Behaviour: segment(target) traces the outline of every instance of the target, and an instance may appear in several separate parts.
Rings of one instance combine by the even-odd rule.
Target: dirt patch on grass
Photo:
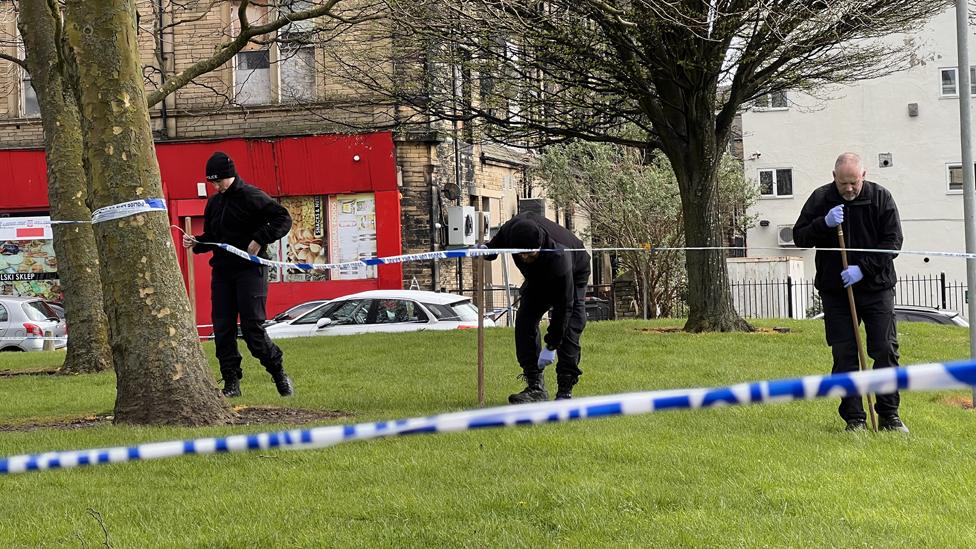
[[[771,333],[783,334],[790,333],[791,329],[787,327],[774,327],[770,328],[766,327],[758,327],[751,333],[766,334],[773,334]],[[638,331],[652,333],[682,333],[685,331],[681,328],[675,327],[667,327],[663,328],[640,328]]]
[[[337,410],[316,410],[296,409],[265,406],[233,406],[237,417],[230,425],[250,425],[273,424],[298,425],[308,424],[352,416],[349,413]],[[112,424],[113,415],[93,415],[76,418],[70,418],[59,421],[28,422],[17,424],[0,424],[0,432],[28,432],[43,429],[70,430],[81,429]]]
[[[946,396],[941,399],[941,403],[954,407],[965,409],[973,409],[973,402],[972,397],[958,395],[956,396]]]
[[[30,376],[33,375],[55,375],[59,373],[59,368],[35,368],[33,369],[20,369],[16,370],[6,369],[0,370],[0,377]]]

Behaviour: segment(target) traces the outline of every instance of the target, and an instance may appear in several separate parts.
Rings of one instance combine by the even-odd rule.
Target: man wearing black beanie
[[[206,163],[206,178],[218,192],[208,200],[204,214],[204,234],[195,237],[183,235],[183,246],[198,254],[213,251],[211,288],[213,325],[217,356],[224,384],[222,392],[225,397],[241,396],[240,380],[243,376],[241,365],[242,358],[237,348],[237,321],[239,316],[242,335],[250,352],[271,374],[280,396],[293,395],[293,384],[283,367],[283,352],[270,339],[265,331],[268,267],[242,258],[220,248],[200,242],[225,243],[246,251],[253,256],[268,258],[267,246],[285,236],[291,228],[292,220],[287,210],[263,191],[243,181],[237,174],[233,160],[223,152],[215,152]]]
[[[525,389],[509,396],[509,403],[516,404],[548,400],[548,395],[544,381],[544,368],[558,359],[556,366],[558,389],[555,399],[569,399],[580,375],[580,337],[586,323],[585,296],[590,273],[590,255],[583,251],[572,252],[547,251],[517,254],[512,257],[524,278],[515,324],[515,341],[517,358],[527,385]],[[526,212],[516,216],[501,226],[498,232],[487,244],[487,248],[501,249],[508,248],[559,250],[584,248],[584,243],[569,230],[534,212]],[[544,314],[551,309],[550,322],[542,344],[539,340],[539,324]],[[483,256],[488,260],[494,260],[498,255]]]

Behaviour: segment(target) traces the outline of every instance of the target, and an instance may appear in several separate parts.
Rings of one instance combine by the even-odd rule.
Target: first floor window
[[[958,96],[958,71],[955,66],[950,68],[944,68],[940,69],[940,74],[941,96]],[[971,89],[970,91],[971,95],[976,95],[976,67],[970,67]]]
[[[37,96],[32,84],[31,78],[25,74],[21,83],[22,107],[22,115],[25,117],[35,117],[40,116],[40,110]]]
[[[787,197],[793,195],[792,182],[792,169],[765,169],[759,171],[759,177],[760,195],[764,197]]]
[[[961,164],[953,164],[948,166],[948,192],[963,192],[963,172]]]
[[[235,56],[235,92],[237,103],[247,105],[261,105],[273,103],[273,98],[271,82],[270,61],[270,50],[242,51]]]
[[[758,97],[755,103],[755,106],[760,109],[788,109],[788,102],[786,90],[780,90]]]

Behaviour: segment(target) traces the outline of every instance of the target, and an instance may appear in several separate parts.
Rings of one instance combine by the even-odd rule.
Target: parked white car
[[[323,299],[304,302],[291,307],[284,311],[276,315],[271,319],[268,320],[264,323],[265,327],[278,323],[295,319],[299,316],[330,302],[327,300]]]
[[[478,311],[469,298],[455,294],[413,290],[372,290],[337,298],[296,318],[271,325],[266,328],[268,335],[273,339],[325,335],[347,335],[372,332],[399,332],[433,330],[448,330],[476,328],[478,323]],[[486,318],[483,323],[487,327],[494,327],[494,322]]]
[[[59,349],[67,346],[67,330],[65,321],[42,299],[30,297],[0,296],[0,351],[42,351],[44,347],[44,337],[46,333],[56,338],[54,348]]]

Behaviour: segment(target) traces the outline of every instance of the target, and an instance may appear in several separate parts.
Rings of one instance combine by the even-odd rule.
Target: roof
[[[448,293],[417,290],[370,290],[336,298],[336,300],[342,300],[364,298],[387,299],[409,299],[434,304],[449,304],[471,299],[464,296]]]

